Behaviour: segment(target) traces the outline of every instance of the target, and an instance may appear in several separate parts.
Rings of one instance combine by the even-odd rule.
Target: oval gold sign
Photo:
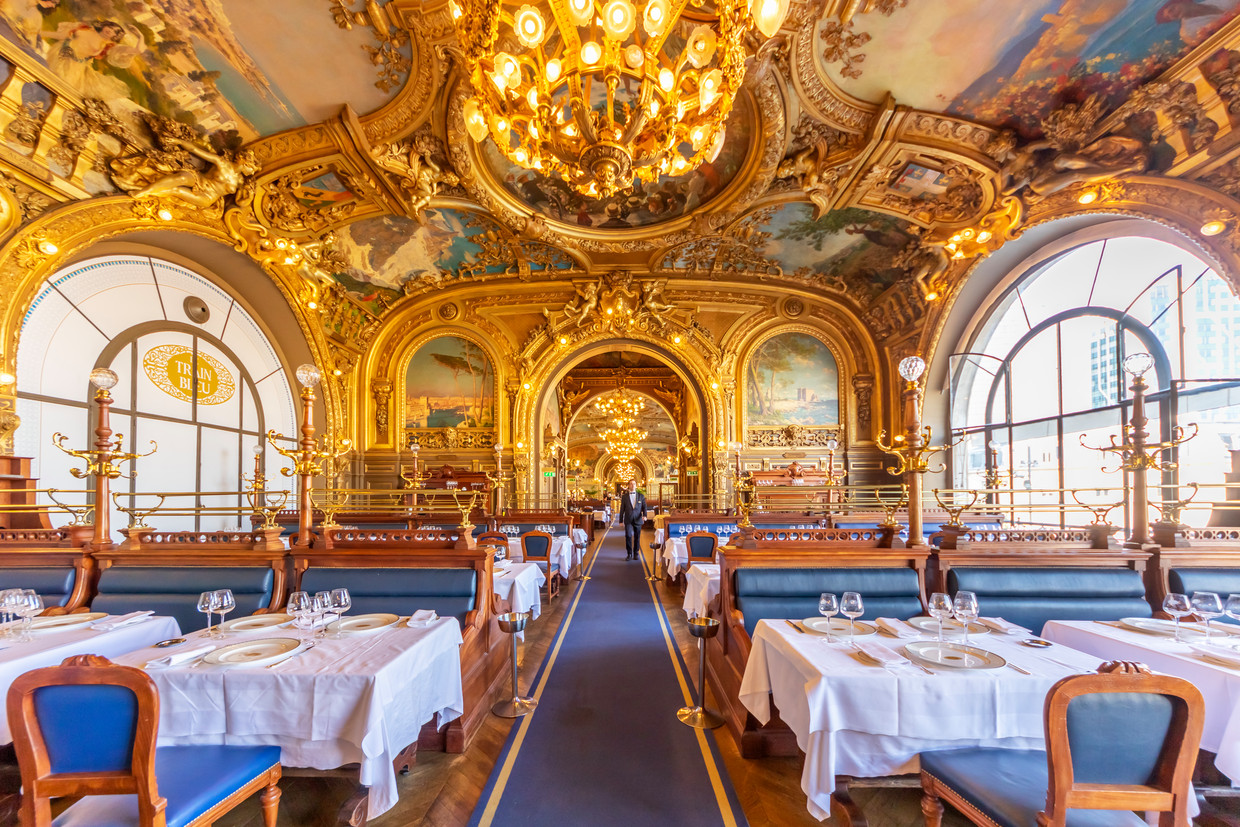
[[[192,401],[196,390],[199,404],[210,405],[222,404],[232,398],[235,391],[235,382],[229,370],[218,359],[199,351],[197,358],[197,371],[194,370],[194,353],[182,345],[162,345],[150,349],[143,357],[144,370],[149,379],[161,390],[169,395],[184,401]]]

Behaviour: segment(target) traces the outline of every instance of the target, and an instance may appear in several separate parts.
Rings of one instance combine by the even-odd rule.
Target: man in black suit
[[[629,480],[627,491],[621,495],[620,512],[620,521],[624,527],[626,548],[627,555],[625,560],[632,560],[639,559],[641,529],[646,517],[646,503],[644,495],[637,491],[636,480]]]

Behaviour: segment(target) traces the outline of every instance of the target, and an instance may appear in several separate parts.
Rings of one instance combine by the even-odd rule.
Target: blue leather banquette
[[[95,595],[90,605],[91,610],[117,615],[140,610],[153,610],[156,614],[174,617],[184,632],[205,625],[205,616],[197,611],[198,597],[202,591],[231,589],[237,604],[232,617],[248,615],[271,606],[275,584],[275,571],[269,566],[198,566],[187,560],[184,566],[135,565],[111,566],[101,569]]]
[[[336,567],[307,568],[301,576],[300,589],[309,593],[347,587],[351,597],[351,614],[382,613],[409,615],[420,609],[434,610],[440,617],[455,617],[464,629],[467,614],[478,607],[478,587],[476,570],[470,568],[432,567]]]
[[[1230,594],[1240,594],[1240,568],[1209,567],[1171,568],[1167,573],[1169,591],[1189,595],[1196,591],[1215,592],[1225,601]],[[1238,621],[1225,616],[1217,619],[1226,622],[1237,623]]]
[[[1147,601],[1141,572],[1127,567],[1093,567],[955,566],[948,570],[945,582],[947,593],[954,594],[961,589],[977,594],[980,612],[984,616],[998,616],[1039,633],[1046,622],[1052,620],[1114,620],[1128,616],[1147,617],[1152,613]]]
[[[857,591],[863,596],[865,612],[862,618],[891,617],[904,619],[922,614],[921,588],[917,572],[910,568],[886,567],[825,568],[744,566],[736,569],[733,575],[733,594],[736,608],[743,614],[746,631],[751,637],[759,619],[799,619],[818,615],[818,603],[821,592],[829,592],[839,595],[847,591]]]
[[[77,581],[78,573],[74,567],[46,566],[31,567],[5,566],[0,568],[0,590],[17,588],[33,590],[43,598],[45,608],[64,607],[69,603]]]

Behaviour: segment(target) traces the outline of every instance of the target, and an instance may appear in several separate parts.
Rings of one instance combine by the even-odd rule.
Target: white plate
[[[908,657],[916,662],[931,666],[965,669],[996,669],[1006,665],[1006,660],[997,654],[972,646],[964,646],[957,643],[945,642],[941,645],[934,641],[917,641],[906,644],[904,648]]]
[[[107,613],[99,612],[36,617],[30,621],[29,631],[33,633],[43,633],[67,630],[94,623],[108,616]],[[19,624],[16,628],[21,628]]]
[[[1167,637],[1175,637],[1175,622],[1171,620],[1137,617],[1120,618],[1119,623],[1132,630],[1148,634]],[[1181,623],[1180,635],[1182,639],[1196,641],[1204,639],[1204,631],[1198,631],[1186,623]]]
[[[277,613],[240,617],[225,621],[218,626],[219,630],[225,632],[243,632],[267,629],[289,622],[294,619],[288,614]]]
[[[923,632],[937,635],[938,627],[938,621],[931,617],[913,617],[906,622]],[[945,635],[963,636],[963,624],[953,619],[943,621],[943,631]],[[969,632],[970,636],[986,634],[992,631],[987,627],[976,620],[969,623]]]
[[[824,634],[839,636],[849,634],[849,626],[851,622],[856,636],[875,634],[878,629],[872,625],[861,621],[850,621],[846,618],[834,617],[830,618],[822,617],[804,619],[801,624],[806,630]],[[830,622],[828,632],[828,619]]]
[[[335,621],[327,626],[327,630],[331,632],[356,633],[371,633],[395,625],[399,620],[398,616],[385,613],[377,613],[354,616]]]
[[[1194,652],[1211,661],[1219,663],[1231,669],[1240,669],[1240,651],[1234,649],[1204,644],[1195,643],[1190,645]]]
[[[205,664],[228,667],[249,666],[267,666],[283,660],[295,653],[303,646],[303,642],[293,638],[267,638],[232,644],[220,647],[206,654],[202,659]]]

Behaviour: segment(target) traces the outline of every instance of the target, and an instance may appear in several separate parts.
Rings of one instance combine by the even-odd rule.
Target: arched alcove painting
[[[413,355],[406,371],[406,428],[494,427],[495,379],[492,364],[482,348],[472,342],[456,336],[442,336],[424,343]]]
[[[798,332],[786,332],[766,340],[751,355],[746,366],[746,412],[748,426],[774,426],[787,425],[818,426],[839,424],[838,368],[834,356],[823,342],[811,335]]]

